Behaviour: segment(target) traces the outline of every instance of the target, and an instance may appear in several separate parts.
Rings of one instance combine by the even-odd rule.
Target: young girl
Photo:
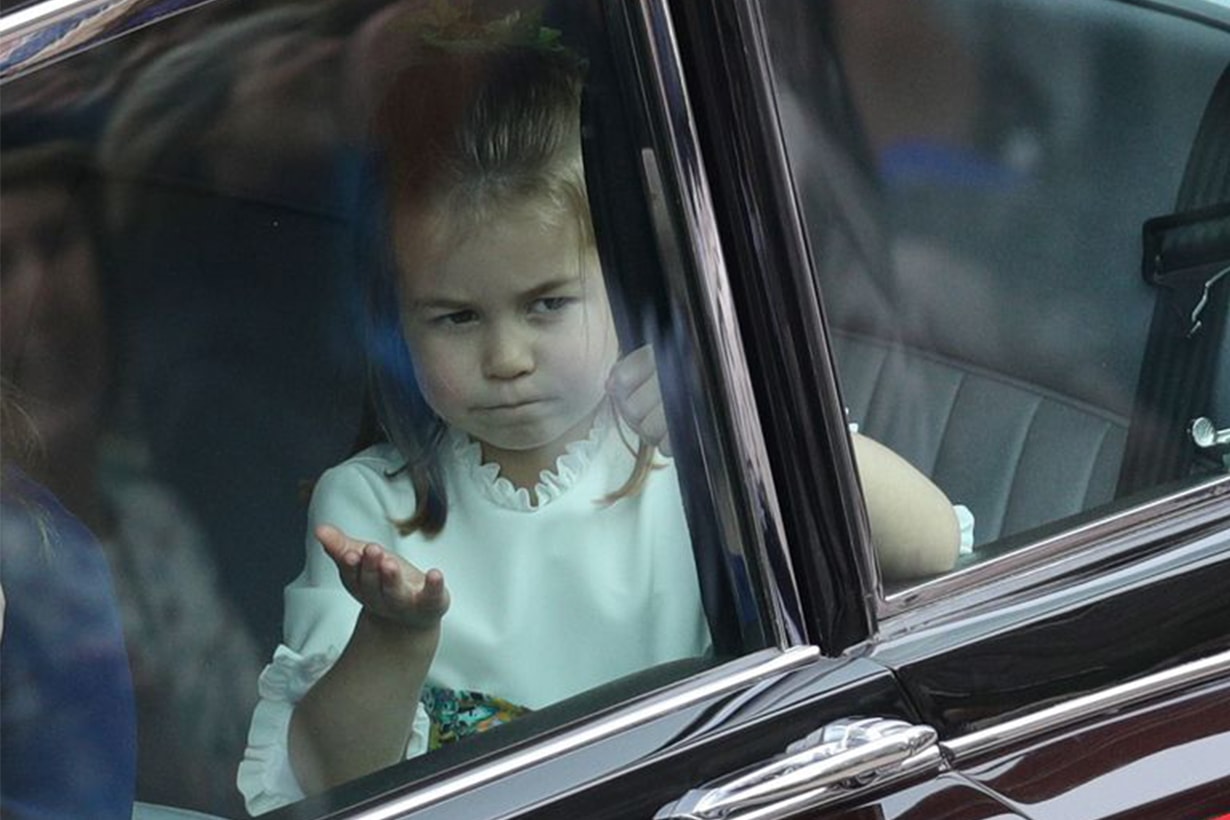
[[[642,348],[622,360],[590,225],[580,148],[581,67],[559,47],[468,44],[424,46],[424,60],[391,82],[375,117],[375,134],[386,151],[391,262],[369,296],[376,415],[388,439],[323,474],[311,500],[306,569],[286,590],[285,641],[266,670],[238,783],[256,814],[644,668],[707,652],[710,642],[676,475],[669,457],[646,458],[636,441],[668,444],[651,352]]]
[[[580,65],[568,52],[550,47],[425,48],[425,62],[400,75],[376,112],[376,134],[385,151],[393,264],[368,301],[373,320],[373,384],[380,423],[389,439],[323,474],[313,493],[306,570],[286,589],[286,638],[265,674],[239,781],[251,811],[259,812],[356,776],[643,668],[707,652],[709,640],[675,473],[663,458],[660,469],[638,469],[634,433],[615,413],[605,387],[620,353],[588,217],[579,136]]]

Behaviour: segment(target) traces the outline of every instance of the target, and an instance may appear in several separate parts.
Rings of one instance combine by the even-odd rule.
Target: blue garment
[[[135,779],[135,725],[132,683],[115,599],[104,555],[96,538],[47,491],[16,470],[5,467],[0,505],[0,580],[5,596],[4,628],[0,641],[0,815],[7,819],[80,818],[131,818]]]

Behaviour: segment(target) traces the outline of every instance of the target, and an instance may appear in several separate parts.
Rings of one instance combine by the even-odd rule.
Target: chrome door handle
[[[1230,432],[1230,428],[1218,429],[1215,423],[1207,417],[1199,417],[1190,422],[1188,428],[1188,434],[1195,445],[1202,450],[1211,451],[1226,448],[1222,454],[1222,461],[1227,473],[1230,473]]]
[[[1203,416],[1190,421],[1188,429],[1189,435],[1194,443],[1201,449],[1212,449],[1230,444],[1230,428],[1219,430],[1211,419]]]
[[[764,764],[736,774],[699,789],[692,790],[659,811],[654,820],[759,820],[780,816],[780,812],[811,807],[896,776],[939,764],[940,758],[935,729],[885,717],[836,720],[788,747],[785,753]]]

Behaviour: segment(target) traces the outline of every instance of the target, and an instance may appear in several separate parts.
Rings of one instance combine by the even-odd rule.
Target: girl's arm
[[[852,435],[855,457],[867,507],[871,533],[882,576],[888,580],[902,580],[937,574],[951,570],[957,559],[961,538],[959,522],[951,502],[935,484],[896,453],[875,441],[857,433]]]
[[[937,574],[950,570],[957,560],[961,539],[960,525],[950,501],[934,483],[891,450],[859,434],[853,434],[854,452],[867,506],[873,540],[882,575],[889,580],[902,580]],[[627,355],[615,365],[607,383],[608,390],[624,420],[645,439],[669,455],[669,439],[652,348],[645,346]]]
[[[311,689],[298,704],[291,719],[288,742],[292,768],[304,792],[312,794],[401,761],[409,740],[421,689],[438,645],[440,622],[450,603],[442,574],[433,569],[425,574],[403,559],[379,546],[351,538],[332,526],[317,527],[316,536],[335,563],[344,586],[363,606],[350,640],[332,668]]]

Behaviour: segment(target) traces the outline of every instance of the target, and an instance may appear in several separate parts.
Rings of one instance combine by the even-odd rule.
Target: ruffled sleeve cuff
[[[338,651],[332,651],[304,656],[283,645],[277,648],[272,661],[261,674],[258,684],[260,699],[254,712],[244,757],[238,769],[237,784],[250,814],[258,815],[303,798],[304,794],[291,768],[288,746],[289,723],[295,706],[312,686],[323,676],[337,659]]]
[[[260,699],[255,709],[249,733],[248,744],[238,770],[237,785],[244,798],[247,810],[254,817],[303,798],[305,795],[295,776],[290,761],[288,740],[290,720],[296,705],[337,660],[339,652],[331,648],[325,652],[304,656],[281,644],[276,650],[272,661],[261,674],[258,684]],[[430,719],[421,702],[417,708],[410,739],[405,755],[407,759],[427,752],[430,733]]]
[[[412,728],[412,732],[405,755],[405,759],[410,759],[428,752],[431,726],[430,717],[421,701],[417,706],[416,713]]]
[[[975,539],[974,532],[975,520],[971,511],[965,505],[957,504],[952,506],[956,515],[960,531],[959,555],[972,555]]]

